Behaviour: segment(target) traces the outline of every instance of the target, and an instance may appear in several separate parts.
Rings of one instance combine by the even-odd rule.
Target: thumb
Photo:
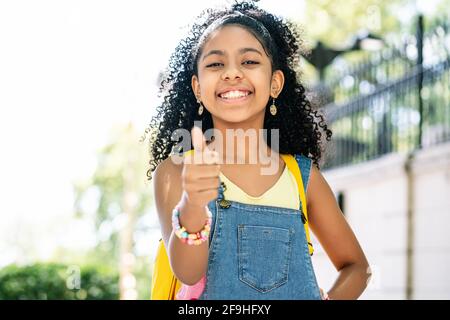
[[[203,151],[206,147],[206,140],[201,129],[199,127],[195,126],[194,126],[191,131],[192,142],[194,150],[197,151]]]

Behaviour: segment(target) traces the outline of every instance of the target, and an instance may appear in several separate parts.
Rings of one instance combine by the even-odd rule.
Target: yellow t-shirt
[[[219,173],[220,179],[226,184],[226,189],[224,192],[224,197],[229,200],[248,204],[272,206],[294,209],[299,210],[300,205],[300,201],[297,182],[292,172],[288,168],[286,164],[282,174],[276,183],[260,196],[254,197],[248,194],[230,180],[221,172]],[[193,150],[185,151],[185,155],[194,151]]]
[[[248,194],[230,180],[220,171],[220,179],[225,183],[226,187],[224,194],[225,199],[248,204],[272,206],[294,209],[299,210],[300,202],[297,183],[295,178],[291,171],[288,168],[286,164],[282,174],[274,185],[260,196],[254,197]]]

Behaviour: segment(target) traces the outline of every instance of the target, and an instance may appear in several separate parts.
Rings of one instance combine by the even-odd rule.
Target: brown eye
[[[212,63],[205,66],[208,68],[215,67],[223,66],[223,64],[221,63]]]
[[[248,61],[244,61],[243,64],[249,65],[254,64],[259,64],[259,62],[251,60],[246,60]]]

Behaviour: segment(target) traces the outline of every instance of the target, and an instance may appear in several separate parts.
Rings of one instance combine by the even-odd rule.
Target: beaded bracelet
[[[173,209],[172,218],[172,223],[173,229],[177,237],[184,243],[191,245],[199,245],[208,240],[209,235],[212,221],[212,215],[208,207],[206,207],[207,214],[208,218],[202,230],[198,232],[194,233],[188,233],[185,228],[180,226],[179,218],[180,214],[179,205],[178,205]]]

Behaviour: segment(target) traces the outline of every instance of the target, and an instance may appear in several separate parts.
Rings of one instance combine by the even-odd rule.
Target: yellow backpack
[[[175,296],[182,284],[175,276],[172,272],[167,254],[164,246],[164,242],[160,239],[156,255],[154,262],[151,289],[151,300],[175,300]],[[304,224],[310,255],[312,255],[314,251],[310,238],[309,232],[306,199],[304,187],[302,178],[298,164],[295,158],[289,154],[281,154],[281,155],[289,170],[292,172],[296,179],[297,183],[302,207],[306,220]]]

